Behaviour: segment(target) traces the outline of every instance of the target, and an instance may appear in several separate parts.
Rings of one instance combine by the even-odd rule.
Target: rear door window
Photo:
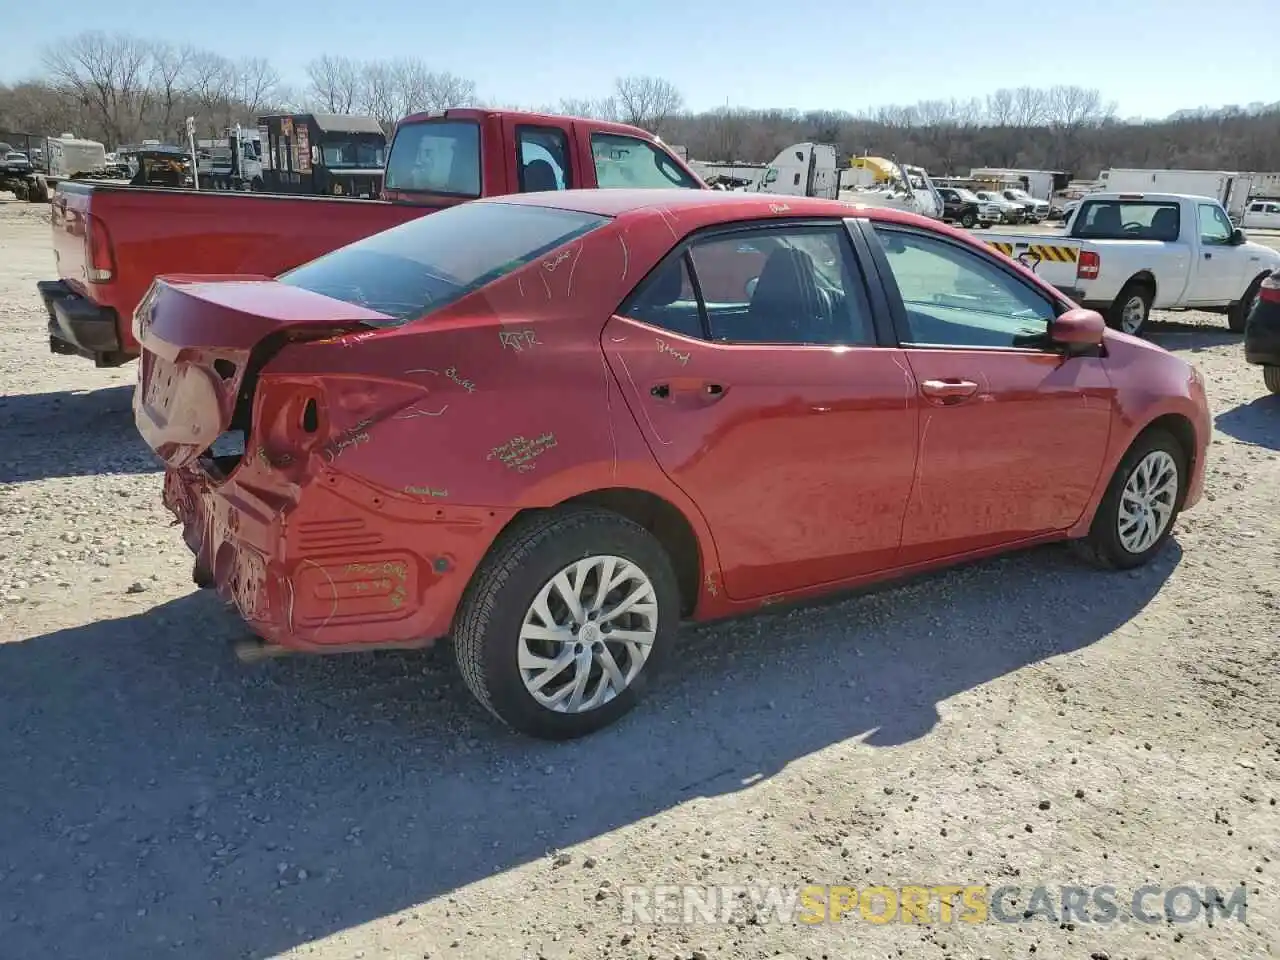
[[[501,202],[481,201],[454,206],[410,221],[334,251],[278,277],[281,282],[384,313],[400,324],[440,309],[610,221],[608,217],[562,209]]]
[[[481,193],[480,131],[477,122],[438,120],[418,123],[400,127],[393,142],[385,176],[385,189],[446,194],[467,197],[479,197]]]
[[[670,155],[656,145],[635,137],[616,134],[592,133],[591,145],[598,186],[602,188],[681,188],[700,189],[700,184],[673,161]]]
[[[519,166],[518,175],[520,192],[527,192],[572,189],[573,183],[569,154],[568,138],[564,130],[552,127],[518,126],[516,130]]]

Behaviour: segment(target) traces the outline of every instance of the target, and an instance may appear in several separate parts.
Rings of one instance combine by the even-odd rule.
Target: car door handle
[[[944,403],[956,403],[972,397],[977,392],[978,386],[976,382],[949,378],[942,380],[926,380],[919,385],[922,394],[934,401]]]
[[[1205,252],[1203,256],[1205,260],[1209,260],[1212,259],[1212,254],[1209,252]]]
[[[649,390],[651,397],[660,400],[670,400],[674,398],[682,398],[686,404],[710,403],[722,399],[727,393],[728,387],[724,384],[690,378],[668,382],[653,384]]]

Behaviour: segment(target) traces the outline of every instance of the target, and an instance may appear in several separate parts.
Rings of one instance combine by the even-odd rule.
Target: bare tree
[[[109,35],[100,31],[89,31],[49,47],[44,54],[45,66],[55,83],[63,86],[96,114],[107,137],[115,144],[135,135],[150,96],[148,83],[150,54],[148,43],[126,35]]]
[[[1013,93],[1013,125],[1020,127],[1033,127],[1042,125],[1046,119],[1048,111],[1046,90],[1024,86],[1016,89]]]
[[[564,115],[611,121],[616,121],[619,117],[619,110],[617,100],[613,97],[605,97],[597,99],[577,98],[562,98],[556,107],[550,111]]]
[[[1014,105],[1015,96],[1013,90],[1006,88],[1002,88],[987,96],[986,101],[986,118],[989,123],[1001,127],[1011,125],[1014,121],[1015,110]]]
[[[311,95],[323,111],[339,114],[350,114],[361,100],[361,67],[357,62],[347,57],[324,55],[309,62],[306,67]]]
[[[669,117],[679,111],[683,105],[683,97],[677,88],[667,80],[652,76],[630,76],[618,78],[615,82],[615,95],[621,119],[625,122],[659,134]]]
[[[259,110],[269,103],[273,101],[281,85],[281,79],[279,73],[269,61],[260,57],[246,57],[237,61],[232,68],[235,79],[235,98],[252,120],[256,120]]]
[[[238,84],[233,64],[226,58],[210,51],[193,50],[189,59],[187,73],[189,94],[198,107],[204,129],[215,136],[230,123],[233,110],[233,102]]]

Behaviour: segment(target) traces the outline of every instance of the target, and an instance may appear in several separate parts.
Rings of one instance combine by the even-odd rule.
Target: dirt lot
[[[581,742],[555,746],[514,738],[489,723],[440,653],[287,660],[246,668],[228,653],[238,622],[189,581],[189,558],[159,504],[160,472],[133,432],[129,404],[134,367],[109,372],[48,353],[34,281],[55,275],[43,207],[0,202],[0,715],[0,954],[17,958],[265,957],[700,958],[1254,958],[1280,954],[1280,411],[1220,317],[1181,315],[1155,326],[1152,336],[1204,370],[1216,416],[1206,502],[1183,518],[1176,540],[1152,567],[1132,575],[1095,573],[1058,546],[979,564],[857,599],[686,632],[678,662],[641,708],[618,726]],[[1012,923],[872,924],[855,910],[842,924],[753,923],[624,926],[621,886],[639,883],[1020,885]],[[1247,884],[1246,921],[1063,923],[1022,915],[1035,886],[1112,884],[1122,904],[1141,885],[1232,888]]]

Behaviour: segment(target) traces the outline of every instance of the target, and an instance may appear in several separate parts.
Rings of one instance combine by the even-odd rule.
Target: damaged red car
[[[1127,569],[1147,562],[1168,538],[1178,513],[1200,499],[1210,424],[1201,378],[1189,364],[1154,345],[1110,329],[1019,265],[948,227],[909,214],[815,199],[694,191],[580,190],[478,200],[414,220],[325,255],[279,277],[161,277],[153,284],[133,320],[143,351],[134,403],[138,429],[167,466],[163,495],[195,556],[195,580],[235,604],[263,653],[423,646],[450,637],[467,686],[502,721],[532,736],[567,739],[602,727],[630,709],[674,642],[680,620],[717,618],[1045,541],[1074,539],[1100,564]]]

